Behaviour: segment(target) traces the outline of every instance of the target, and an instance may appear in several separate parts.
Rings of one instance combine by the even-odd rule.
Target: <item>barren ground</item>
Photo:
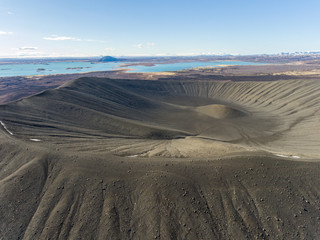
[[[243,67],[227,68],[213,74],[212,69],[202,70],[191,70],[160,77],[145,75],[139,80],[137,75],[123,79],[117,74],[118,79],[86,77],[70,81],[59,87],[16,101],[0,106],[0,239],[319,239],[320,233],[320,86],[318,76],[306,74],[286,74],[290,68],[281,67],[282,74],[271,74],[268,69],[261,76],[261,69]],[[298,67],[291,71],[310,71],[310,69]]]

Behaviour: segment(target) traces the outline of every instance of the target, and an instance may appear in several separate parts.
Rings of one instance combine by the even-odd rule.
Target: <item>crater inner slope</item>
[[[81,78],[59,87],[19,101],[0,106],[0,119],[9,131],[13,133],[12,137],[28,141],[36,139],[39,144],[56,144],[64,148],[79,148],[79,151],[104,151],[127,156],[206,157],[216,155],[230,154],[241,151],[267,151],[301,157],[318,157],[320,141],[319,112],[320,98],[319,83],[312,81],[242,82],[188,81],[161,81],[117,80],[93,78]],[[6,129],[2,128],[3,134],[7,134]]]

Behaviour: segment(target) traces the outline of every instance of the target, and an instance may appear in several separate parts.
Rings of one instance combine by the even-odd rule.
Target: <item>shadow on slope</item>
[[[269,120],[265,123],[261,122],[257,128],[253,123],[261,119],[252,115],[235,103],[216,100],[210,97],[194,96],[187,93],[175,95],[176,91],[169,82],[158,82],[155,87],[152,81],[136,81],[89,78],[81,78],[53,90],[49,90],[36,95],[5,106],[0,106],[1,118],[17,137],[28,139],[40,139],[47,141],[54,142],[56,137],[79,138],[93,137],[105,139],[115,138],[148,139],[166,140],[183,138],[189,136],[211,139],[215,141],[230,142],[248,142],[250,138],[254,139],[265,135],[275,123],[277,119]],[[174,99],[180,99],[185,104],[178,104],[178,101],[167,102],[160,99],[159,95],[167,100]],[[190,87],[201,89],[200,83],[195,82]],[[178,91],[182,86],[176,85]],[[140,86],[140,91],[136,88]],[[183,100],[191,98],[187,101]]]
[[[181,81],[163,81],[119,80],[92,78],[80,78],[60,87],[8,105],[0,106],[0,118],[15,136],[24,139],[39,139],[52,144],[59,142],[60,137],[74,141],[89,139],[94,146],[98,146],[97,139],[105,144],[99,151],[105,150],[117,153],[117,149],[124,145],[128,146],[126,151],[121,151],[120,155],[163,156],[184,157],[193,156],[193,151],[188,151],[188,147],[195,139],[187,140],[193,138],[211,140],[213,149],[217,149],[224,144],[222,153],[229,151],[234,147],[235,151],[264,150],[287,155],[294,155],[314,157],[319,155],[320,134],[318,124],[319,114],[320,94],[319,85],[314,81],[247,82]],[[144,146],[135,151],[127,145],[129,139],[140,139]],[[198,152],[210,150],[200,147]],[[159,140],[159,142],[144,142],[148,140]],[[206,155],[211,157],[212,151]]]

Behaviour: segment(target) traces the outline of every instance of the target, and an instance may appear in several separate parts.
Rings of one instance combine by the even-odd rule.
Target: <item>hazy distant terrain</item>
[[[277,66],[242,66],[212,69],[194,69],[174,73],[152,74],[126,74],[122,72],[115,72],[107,76],[88,76],[72,80],[60,79],[60,86],[20,100],[1,105],[0,110],[1,129],[0,134],[0,236],[4,239],[318,239],[320,235],[320,88],[317,64],[292,64]],[[55,76],[51,83],[57,83],[59,78]]]
[[[128,68],[123,70],[103,71],[69,74],[60,74],[29,76],[5,77],[0,77],[0,104],[12,101],[38,93],[44,90],[57,87],[67,82],[80,77],[98,77],[122,79],[142,79],[155,80],[159,79],[178,80],[190,79],[215,80],[250,81],[269,81],[295,79],[301,79],[301,75],[306,79],[318,79],[320,76],[319,55],[286,55],[282,56],[258,55],[256,56],[215,56],[185,57],[143,57],[119,59],[119,65]],[[207,67],[198,68],[175,72],[139,73],[126,72],[127,69],[133,68],[137,65],[151,66],[155,64],[166,64],[182,62],[186,62],[225,61],[238,61],[264,63],[266,65],[232,66],[227,67],[225,66],[211,68]],[[27,59],[23,60],[19,59],[16,60],[12,59],[9,60],[1,59],[0,64],[12,63],[19,64],[48,64],[57,61],[61,62],[66,61],[71,61],[72,59],[51,59],[45,60]],[[73,59],[74,61],[97,62],[99,59]],[[120,64],[124,60],[132,62],[131,64]],[[45,72],[42,74],[50,74],[50,72]]]

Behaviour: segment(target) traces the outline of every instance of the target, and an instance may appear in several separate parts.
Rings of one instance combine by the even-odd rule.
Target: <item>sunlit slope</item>
[[[153,81],[117,80],[90,78],[82,78],[69,83],[57,89],[46,91],[38,95],[15,102],[0,108],[0,118],[13,133],[15,137],[26,139],[41,139],[41,141],[54,143],[60,141],[62,136],[69,140],[77,142],[87,138],[102,143],[103,150],[109,151],[122,155],[165,156],[188,157],[197,152],[201,152],[200,156],[208,156],[216,154],[229,152],[265,150],[276,153],[304,157],[316,157],[320,155],[320,112],[320,84],[316,81],[239,82],[189,81]],[[93,148],[101,151],[98,145],[94,144]]]
[[[320,205],[319,170],[319,84],[315,81],[246,82],[215,82],[187,81],[183,82],[120,80],[82,78],[61,87],[0,107],[0,239],[317,239],[320,233],[319,214]]]

